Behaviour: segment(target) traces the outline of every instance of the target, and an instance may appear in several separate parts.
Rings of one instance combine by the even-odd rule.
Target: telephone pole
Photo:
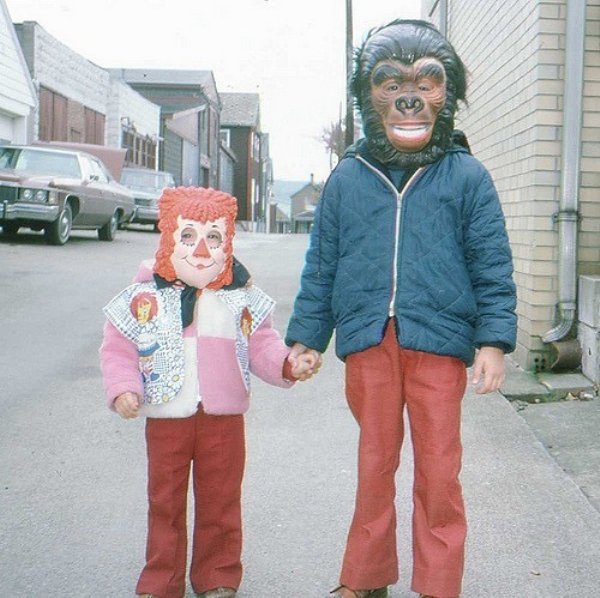
[[[350,83],[353,67],[353,19],[352,0],[346,0],[346,107],[345,130],[345,146],[348,147],[354,143],[354,112],[353,99],[350,87]]]

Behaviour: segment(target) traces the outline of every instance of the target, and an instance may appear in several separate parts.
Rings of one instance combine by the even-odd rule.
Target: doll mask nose
[[[204,239],[201,239],[193,253],[194,257],[211,257],[210,251],[209,251]]]

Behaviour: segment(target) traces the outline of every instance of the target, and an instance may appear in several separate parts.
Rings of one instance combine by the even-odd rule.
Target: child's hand
[[[126,392],[117,397],[114,402],[115,411],[124,419],[137,418],[140,404],[140,399],[136,393]]]
[[[309,379],[318,372],[322,364],[322,357],[320,353],[314,349],[310,349],[299,343],[293,345],[287,359],[292,366],[291,373],[297,380],[304,381]]]
[[[502,350],[498,348],[489,346],[484,346],[479,350],[474,363],[472,381],[474,385],[478,385],[483,374],[483,379],[482,383],[476,390],[476,394],[484,394],[498,390],[504,381],[504,354]]]

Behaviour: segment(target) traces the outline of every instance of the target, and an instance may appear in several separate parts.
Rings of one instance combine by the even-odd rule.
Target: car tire
[[[109,221],[98,230],[98,236],[101,241],[113,241],[116,235],[117,231],[119,227],[119,217],[117,212],[114,212]]]
[[[46,227],[44,232],[47,243],[53,245],[64,245],[69,239],[72,227],[72,210],[70,204],[66,202],[58,217],[58,218]]]
[[[1,224],[2,228],[2,232],[3,236],[8,237],[12,237],[16,236],[20,227],[19,225],[11,222],[7,223]]]

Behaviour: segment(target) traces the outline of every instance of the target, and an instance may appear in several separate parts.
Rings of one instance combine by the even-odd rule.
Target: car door
[[[80,209],[77,217],[74,221],[74,225],[85,227],[94,227],[109,220],[110,215],[105,204],[104,200],[102,187],[98,179],[98,173],[90,157],[80,154],[79,159],[81,166],[83,177],[83,182],[81,186],[78,190],[80,205]]]
[[[98,226],[105,224],[111,217],[117,207],[113,190],[111,186],[109,176],[100,161],[92,157],[87,158],[89,164],[91,175],[89,185],[90,191],[92,191],[95,198],[95,202],[92,210],[93,214],[93,222],[90,223]]]

